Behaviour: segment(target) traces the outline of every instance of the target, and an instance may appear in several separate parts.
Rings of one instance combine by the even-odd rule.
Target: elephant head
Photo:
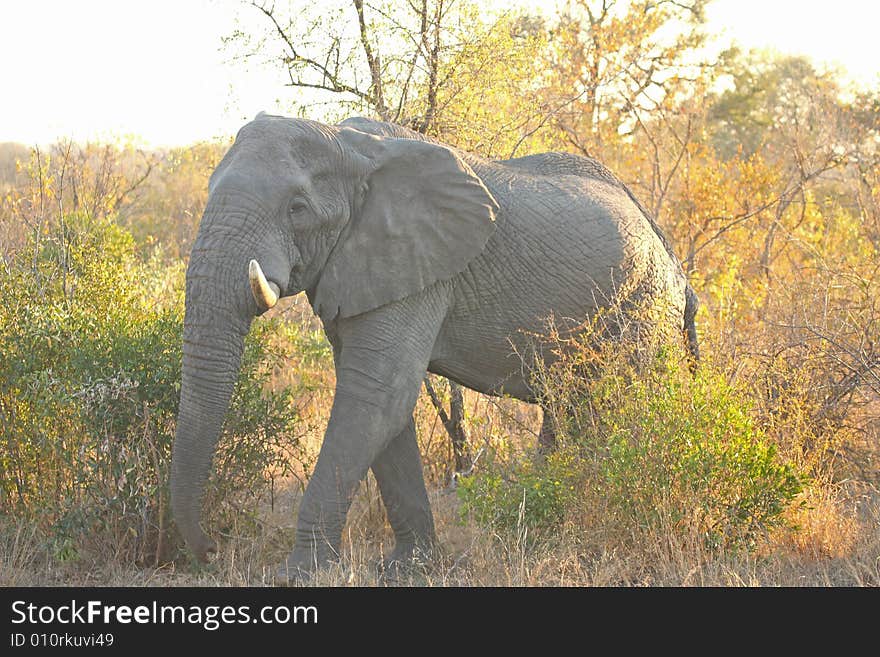
[[[482,250],[493,229],[494,199],[469,167],[448,148],[428,142],[372,136],[351,128],[262,115],[242,128],[232,146],[210,178],[208,200],[187,269],[181,398],[171,466],[171,499],[175,519],[190,548],[203,561],[215,547],[200,526],[202,496],[238,372],[244,340],[252,319],[272,307],[279,298],[305,290],[324,324],[358,314],[413,294],[434,282],[455,276]]]

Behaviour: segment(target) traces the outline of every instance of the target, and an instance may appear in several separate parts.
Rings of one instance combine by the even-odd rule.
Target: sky
[[[280,72],[257,66],[232,63],[220,40],[236,28],[235,15],[248,17],[237,0],[0,0],[0,142],[15,141],[28,145],[45,144],[66,136],[80,141],[130,139],[137,145],[151,148],[186,144],[205,139],[227,138],[261,110],[284,113],[293,97]],[[875,30],[880,21],[880,3],[865,0],[716,0],[708,8],[709,31],[719,36],[719,45],[735,40],[744,47],[773,48],[781,53],[807,54],[820,65],[838,65],[849,78],[863,85],[880,86],[880,45]]]

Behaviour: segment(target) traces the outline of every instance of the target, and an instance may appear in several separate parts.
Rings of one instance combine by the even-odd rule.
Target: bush
[[[645,366],[633,367],[634,359],[622,356],[620,343],[598,353],[584,343],[541,373],[539,384],[550,412],[560,419],[560,448],[542,463],[521,457],[504,467],[499,459],[459,487],[463,511],[480,524],[509,532],[529,526],[538,537],[556,531],[568,520],[577,531],[598,531],[627,540],[662,530],[689,537],[698,535],[709,548],[753,547],[758,536],[782,522],[783,514],[803,488],[804,478],[793,464],[783,459],[752,418],[752,407],[746,395],[705,363],[694,376],[682,360],[665,353]]]
[[[519,534],[532,530],[539,536],[545,531],[558,527],[565,519],[568,512],[577,502],[580,475],[573,451],[566,449],[553,453],[544,461],[522,460],[512,471],[499,468],[491,468],[475,476],[460,478],[457,490],[462,503],[461,511],[464,515],[471,516],[481,525]]]
[[[596,492],[608,502],[609,509],[622,524],[644,530],[662,525],[702,536],[711,547],[752,545],[757,536],[781,522],[783,512],[801,490],[803,483],[794,465],[778,458],[776,448],[754,424],[748,399],[708,367],[703,367],[694,379],[676,367],[662,367],[621,387],[597,385],[593,405],[602,409],[597,436],[581,435],[581,446],[591,453],[596,470]]]
[[[112,558],[141,563],[156,563],[176,556],[178,541],[169,530],[167,479],[180,388],[183,266],[163,267],[159,253],[146,262],[136,259],[132,236],[113,222],[73,214],[57,230],[31,243],[29,252],[21,252],[0,279],[0,515],[37,522],[49,553],[58,560]],[[274,356],[267,348],[275,325],[262,321],[248,337],[241,372],[232,403],[232,412],[218,449],[216,475],[209,490],[210,523],[223,523],[250,510],[266,491],[269,477],[287,472],[292,456],[299,456],[292,390],[265,391]]]

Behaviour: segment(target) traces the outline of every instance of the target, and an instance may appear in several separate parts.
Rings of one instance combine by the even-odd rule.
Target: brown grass
[[[754,553],[721,553],[708,551],[695,536],[692,541],[662,530],[640,535],[637,541],[602,541],[601,533],[568,523],[558,536],[539,542],[494,533],[460,518],[458,498],[453,488],[434,477],[430,494],[442,555],[428,570],[413,574],[403,585],[424,586],[880,586],[880,493],[862,487],[860,492],[826,482],[807,490],[803,504],[789,518],[793,527],[778,530]],[[257,528],[232,528],[219,537],[221,550],[214,562],[199,569],[181,561],[156,568],[139,568],[121,563],[92,561],[86,556],[74,563],[58,563],[40,542],[34,528],[23,521],[0,529],[0,586],[271,586],[273,568],[290,550],[301,488],[295,480],[278,487],[273,506],[264,503]],[[312,584],[320,586],[385,586],[377,576],[376,565],[394,545],[375,482],[370,476],[359,490],[350,513],[343,540],[343,559],[339,565],[318,574]],[[527,407],[506,400],[491,402],[469,400],[477,408],[488,405],[480,425],[488,431],[534,440],[536,413]],[[441,453],[447,440],[435,430],[428,406],[420,406],[417,416],[424,448]],[[434,463],[425,468],[427,473],[443,473],[443,465]]]
[[[842,540],[835,540],[825,507],[819,510],[794,543],[788,538],[770,544],[763,554],[708,554],[695,543],[676,543],[659,534],[633,550],[599,549],[584,550],[573,528],[552,545],[527,546],[521,541],[503,538],[458,520],[456,495],[439,489],[431,495],[443,556],[428,570],[415,574],[403,584],[417,586],[880,586],[880,507],[875,499],[864,520],[848,522]],[[118,564],[61,564],[54,562],[32,542],[27,527],[19,527],[4,538],[0,568],[0,586],[259,586],[272,584],[272,565],[284,556],[289,545],[277,539],[293,527],[293,515],[288,509],[286,524],[273,527],[255,539],[224,535],[219,557],[210,565],[197,571],[181,564],[142,569]],[[344,557],[341,564],[318,574],[312,584],[320,586],[381,586],[374,564],[394,545],[374,488],[363,487],[353,507],[344,538]]]

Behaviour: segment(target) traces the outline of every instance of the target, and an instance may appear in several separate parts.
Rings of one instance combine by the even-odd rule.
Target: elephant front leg
[[[299,576],[311,573],[338,559],[340,553],[341,533],[352,498],[362,477],[361,471],[366,472],[366,467],[349,458],[345,460],[334,454],[333,443],[338,441],[326,436],[314,471],[305,492],[298,517],[295,544],[295,548],[288,557],[287,565],[292,574]]]
[[[338,321],[335,327],[334,346],[337,381],[334,402],[320,454],[300,507],[295,546],[280,574],[282,578],[301,579],[338,558],[345,519],[359,483],[373,466],[394,527],[400,538],[401,550],[413,550],[418,545],[433,542],[433,521],[430,515],[412,421],[412,414],[437,334],[448,306],[449,286],[438,285],[419,294],[360,315]]]
[[[297,524],[295,547],[278,574],[282,580],[304,580],[316,571],[339,559],[342,533],[348,511],[359,484],[377,456],[385,447],[395,431],[386,421],[386,411],[362,399],[352,397],[337,389],[331,416],[318,459],[301,503]]]
[[[414,421],[411,419],[404,430],[396,436],[371,466],[378,483],[389,521],[395,535],[395,549],[383,565],[386,571],[392,567],[404,566],[431,555],[436,543],[434,521],[425,486],[420,453],[418,448]]]

